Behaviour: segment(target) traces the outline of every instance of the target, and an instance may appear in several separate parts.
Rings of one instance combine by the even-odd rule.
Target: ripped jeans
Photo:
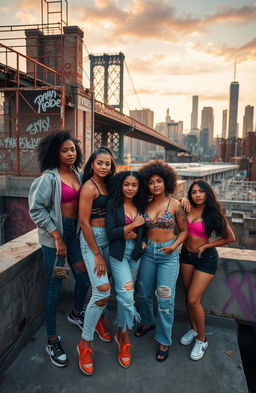
[[[106,307],[108,298],[110,294],[110,286],[108,276],[108,274],[103,275],[99,278],[94,271],[95,267],[95,260],[94,254],[84,238],[81,230],[80,236],[80,240],[81,250],[83,257],[89,276],[91,284],[92,290],[92,295],[85,312],[83,329],[82,333],[82,337],[84,340],[91,341],[93,340],[95,328],[99,319],[104,311]],[[105,261],[108,271],[109,261],[109,244],[106,232],[105,227],[92,227],[93,234],[96,242]],[[103,303],[100,305],[98,304]]]
[[[136,309],[134,302],[134,286],[140,264],[140,260],[136,261],[131,258],[134,248],[134,240],[126,240],[126,245],[124,254],[122,262],[110,256],[110,265],[114,280],[115,284],[116,295],[117,305],[117,314],[116,323],[117,327],[122,328],[123,333],[128,327],[128,329],[132,329],[135,321],[140,321],[140,317]]]
[[[158,249],[174,244],[175,239],[162,243],[154,242],[148,239],[147,247],[142,257],[138,279],[138,289],[139,311],[144,325],[150,325],[156,323],[156,333],[155,338],[158,343],[165,345],[171,345],[172,341],[171,337],[174,314],[174,306],[176,283],[179,271],[179,258],[177,250],[168,255]],[[153,309],[153,296],[155,292],[157,303],[157,318],[155,317]]]

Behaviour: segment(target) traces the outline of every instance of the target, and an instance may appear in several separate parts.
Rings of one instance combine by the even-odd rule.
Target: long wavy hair
[[[144,213],[145,209],[146,201],[146,194],[145,192],[143,179],[140,174],[136,171],[122,171],[118,173],[114,176],[114,177],[111,188],[111,196],[113,199],[116,207],[119,207],[123,205],[124,201],[124,199],[122,191],[122,186],[125,180],[128,176],[132,176],[136,178],[138,181],[139,185],[137,194],[133,197],[133,202],[139,213]]]
[[[227,238],[227,222],[220,204],[218,201],[214,192],[210,185],[202,179],[195,179],[190,186],[188,192],[188,198],[192,206],[196,206],[196,205],[192,198],[192,190],[194,185],[198,185],[206,194],[206,203],[203,212],[202,217],[205,227],[205,231],[206,235],[210,237],[214,233],[220,237]]]
[[[79,145],[79,141],[72,136],[68,130],[57,130],[42,138],[40,141],[37,148],[38,158],[40,171],[42,172],[48,169],[58,168],[60,164],[59,153],[60,153],[61,145],[65,142],[69,140],[73,142],[75,146],[77,155],[76,160],[73,165],[77,170],[82,164],[82,153]]]
[[[110,173],[104,178],[104,182],[106,185],[108,191],[110,191],[110,189],[113,177],[116,171],[116,166],[112,151],[108,147],[102,146],[101,146],[91,154],[85,165],[82,178],[82,184],[83,184],[93,176],[93,173],[91,169],[92,168],[92,164],[99,154],[106,154],[110,156],[111,160],[111,166]]]
[[[167,163],[162,160],[152,160],[140,167],[139,173],[142,177],[144,181],[144,185],[146,190],[147,196],[147,200],[149,201],[151,197],[151,195],[148,187],[148,183],[151,177],[155,175],[159,175],[164,181],[166,194],[173,194],[176,188],[177,182],[177,175],[175,170]]]

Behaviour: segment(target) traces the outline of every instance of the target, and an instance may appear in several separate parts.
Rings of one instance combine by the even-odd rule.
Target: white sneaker
[[[191,329],[189,330],[181,337],[180,342],[183,345],[188,345],[193,341],[196,336],[197,338],[198,333],[195,330]]]
[[[203,357],[208,346],[208,344],[207,340],[204,342],[197,339],[192,350],[190,354],[190,358],[193,360],[199,360]]]

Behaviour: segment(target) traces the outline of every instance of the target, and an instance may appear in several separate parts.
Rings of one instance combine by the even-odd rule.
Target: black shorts
[[[181,250],[180,259],[180,263],[189,264],[194,266],[196,270],[211,274],[215,274],[217,269],[218,261],[218,253],[216,249],[217,248],[212,248],[206,249],[199,258],[197,253],[190,252],[186,249],[184,245],[183,245]]]

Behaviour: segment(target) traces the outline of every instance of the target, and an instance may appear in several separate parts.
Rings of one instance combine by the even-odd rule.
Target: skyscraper
[[[192,96],[192,105],[191,122],[191,131],[197,129],[198,127],[198,96]]]
[[[211,145],[213,144],[213,140],[214,122],[214,117],[213,108],[211,107],[203,107],[201,119],[201,129],[208,129],[209,135],[209,144]]]
[[[227,109],[225,110],[223,110],[222,115],[222,133],[221,137],[226,139],[227,135],[227,111],[228,113]]]
[[[250,105],[248,105],[245,107],[245,111],[243,119],[243,133],[242,137],[245,138],[249,132],[253,131],[253,123],[254,111],[254,107]]]
[[[152,143],[146,142],[132,138],[128,138],[131,140],[127,142],[127,148],[124,150],[127,150],[131,152],[131,154],[140,158],[141,158],[146,155],[147,152],[151,150],[156,150],[156,146]],[[142,108],[141,110],[137,110],[137,109],[129,111],[129,116],[152,128],[153,128],[154,122],[154,112],[148,108]]]
[[[239,83],[235,81],[231,83],[230,87],[229,108],[229,112],[228,133],[228,138],[234,137],[236,138],[238,137],[237,122],[238,103],[239,89]]]

